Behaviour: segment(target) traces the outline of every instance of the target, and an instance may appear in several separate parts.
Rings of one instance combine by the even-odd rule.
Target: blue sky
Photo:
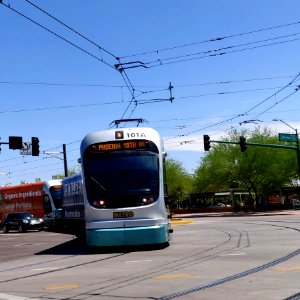
[[[8,141],[8,136],[22,136],[25,141],[30,141],[32,136],[40,137],[40,152],[62,152],[62,144],[67,144],[68,167],[76,167],[80,142],[88,132],[108,128],[113,120],[123,118],[144,118],[149,122],[144,125],[157,129],[163,137],[168,157],[180,161],[191,174],[204,154],[202,139],[203,134],[208,134],[215,139],[225,135],[231,129],[251,129],[255,124],[251,120],[262,126],[269,126],[276,132],[294,132],[283,123],[273,122],[274,118],[282,119],[294,128],[299,128],[299,93],[295,90],[300,83],[298,76],[300,72],[299,54],[300,34],[299,1],[243,1],[239,0],[225,1],[178,0],[162,1],[123,1],[109,0],[95,1],[59,0],[43,1],[4,0],[0,5],[1,35],[0,60],[0,135],[2,142]],[[8,183],[17,184],[22,180],[33,182],[37,177],[47,181],[53,174],[63,173],[62,155],[21,156],[18,150],[9,150],[7,145],[2,145],[0,157],[0,186]],[[125,67],[134,66],[121,73],[114,68],[118,57]],[[80,36],[45,13],[46,12],[82,35]],[[171,82],[174,100],[171,104],[169,88]],[[127,64],[136,61],[140,63]]]

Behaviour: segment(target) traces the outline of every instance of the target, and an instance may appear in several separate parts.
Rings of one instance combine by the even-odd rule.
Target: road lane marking
[[[131,261],[125,261],[125,263],[135,263],[146,262],[150,262],[153,260],[148,259],[147,260],[143,260]]]
[[[72,283],[69,284],[60,285],[56,285],[48,286],[44,289],[49,290],[53,290],[68,289],[72,289],[80,287],[76,284]]]
[[[32,269],[32,271],[43,271],[52,270],[56,270],[60,268],[56,267],[48,267],[46,268],[42,268]]]
[[[22,244],[17,244],[13,245],[14,247],[29,246],[35,246],[47,244],[43,242],[41,243],[32,243],[34,244],[30,243]]]
[[[300,266],[292,266],[290,267],[280,267],[274,268],[275,270],[280,272],[287,271],[298,271],[300,270]]]
[[[218,256],[240,256],[248,254],[246,253],[230,253],[228,254],[222,254]]]
[[[23,297],[12,295],[0,293],[0,299],[3,300],[39,300],[34,298],[29,298]]]

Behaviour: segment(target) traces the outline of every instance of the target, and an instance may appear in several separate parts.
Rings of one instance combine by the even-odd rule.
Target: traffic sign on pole
[[[297,135],[295,134],[279,133],[279,141],[288,142],[297,142]]]
[[[22,149],[20,151],[20,155],[31,155],[32,153],[32,144],[29,142],[23,142],[22,147]]]

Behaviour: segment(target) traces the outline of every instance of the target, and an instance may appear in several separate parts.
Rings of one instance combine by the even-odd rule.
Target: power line
[[[213,50],[202,52],[204,53],[198,52],[200,53],[182,55],[180,59],[180,57],[174,57],[163,59],[161,59],[159,63],[156,61],[152,61],[144,63],[147,69],[148,68],[152,68],[164,65],[168,65],[178,63],[196,60],[214,57],[221,56],[228,54],[230,54],[247,51],[267,47],[274,46],[290,42],[300,41],[300,38],[294,38],[296,39],[291,39],[283,41],[277,42],[269,43],[262,45],[250,47],[246,47],[242,49],[238,49],[234,50],[219,52],[222,50],[216,49],[218,50]],[[231,47],[227,49],[235,48],[233,46]],[[195,57],[189,57],[191,56],[197,56]],[[172,61],[169,60],[174,60]]]
[[[240,48],[240,47],[253,45],[265,42],[269,42],[275,40],[286,38],[299,35],[300,34],[299,32],[291,34],[287,35],[286,35],[255,41],[233,45],[228,46],[216,49],[209,50],[193,53],[176,56],[162,59],[159,60],[159,64],[157,60],[148,62],[145,62],[144,65],[148,68],[164,64],[167,64],[168,61],[173,61],[170,63],[174,63],[178,61],[181,61],[181,59],[190,57],[194,57],[194,59],[202,58],[212,56],[221,55],[225,55],[220,51],[224,51],[236,48]],[[246,48],[243,50],[248,49],[256,49],[253,47],[249,48]],[[276,43],[271,43],[273,44],[267,44],[264,46],[272,45]],[[286,41],[280,41],[282,42],[277,42],[279,43],[288,42]],[[289,40],[287,41],[291,41],[293,40]],[[225,52],[228,53],[230,52]],[[203,56],[198,56],[201,55]]]
[[[123,56],[120,57],[121,59],[151,54],[157,54],[158,52],[162,52],[186,47],[193,46],[206,43],[223,41],[223,40],[231,38],[238,37],[246,35],[250,35],[256,33],[282,28],[291,26],[298,25],[300,24],[300,20],[295,22],[294,22],[273,26],[259,29],[240,33],[234,34],[229,35],[221,37],[217,37],[197,42],[194,42],[175,46],[161,49],[154,50],[150,51]]]
[[[180,85],[176,85],[176,88],[188,87],[192,86],[196,86],[215,85],[222,85],[236,83],[248,82],[257,81],[271,80],[278,79],[284,79],[291,78],[295,77],[291,75],[289,76],[280,76],[264,77],[252,78],[248,79],[232,80],[220,81],[212,82],[208,82],[192,84]]]
[[[247,115],[253,110],[261,105],[276,95],[289,87],[300,77],[300,73],[294,77],[292,81],[291,81],[276,92],[274,93],[270,96],[264,99],[254,106],[245,112],[236,115],[230,118],[205,126],[200,129],[192,131],[188,133],[181,135],[182,136],[187,136],[192,134],[212,127],[230,122],[241,117],[243,117]],[[260,115],[271,109],[271,108],[280,103],[297,92],[299,89],[298,87],[294,92],[289,95],[285,97],[280,101],[279,101],[274,105],[273,105],[266,110],[263,111]]]
[[[120,62],[119,58],[99,45],[64,23],[55,17],[31,2],[27,0],[25,1],[44,13],[48,16],[78,35],[107,53]],[[74,46],[83,51],[87,54],[91,55],[101,61],[104,62],[102,58],[100,59],[91,53],[78,46],[59,35],[42,25],[21,13],[14,9],[10,5],[6,5],[1,2],[4,6],[11,9],[15,12],[39,26]],[[130,101],[121,118],[125,117],[125,116],[129,108],[135,101],[134,89],[132,83],[127,75],[124,70],[123,64],[119,63],[122,65],[122,69],[119,69],[124,81],[130,92],[132,96]],[[277,37],[269,39],[261,40],[244,44],[235,45],[222,48],[215,50],[211,50],[204,52],[200,53],[207,53],[221,51],[225,49],[231,49],[235,47],[239,47],[252,44],[283,38],[298,34],[300,33],[294,33],[294,34]],[[170,62],[168,63],[172,63],[184,61],[177,58],[199,55],[199,53],[193,54],[189,54],[189,55],[173,57],[162,60],[159,60],[160,66],[164,60],[165,61],[177,59],[177,61]],[[254,47],[241,49],[227,52],[228,53],[232,53],[238,51],[243,51],[259,47],[263,47],[280,43],[289,42],[287,41],[282,41],[277,43],[262,45]],[[293,23],[271,27],[264,29],[252,31],[251,33],[282,27],[298,24],[299,22]],[[163,99],[154,99],[152,100],[140,101],[140,103],[150,103],[163,101]],[[226,52],[222,52],[217,55],[222,55],[226,54]],[[132,109],[131,115],[133,113],[136,107],[136,106]],[[242,33],[237,35],[232,35],[233,36],[243,35]],[[108,64],[109,66],[113,67],[112,65]],[[201,58],[200,56],[195,59]],[[220,38],[215,40],[221,40]]]
[[[19,81],[21,82],[11,81],[0,81],[0,84],[20,85],[32,85],[51,86],[55,86],[74,87],[97,87],[116,88],[124,88],[125,86],[120,85],[116,85],[98,84],[93,84],[75,83],[59,83],[51,82],[29,82],[23,81],[25,82]]]
[[[184,47],[188,44],[182,46],[172,47],[160,50],[145,52],[142,55],[157,53],[158,59],[150,61],[144,62],[140,61],[128,62],[121,64],[122,70],[141,67],[146,68],[152,68],[160,66],[165,65],[206,58],[213,57],[245,51],[248,51],[260,48],[274,46],[290,42],[294,42],[299,40],[299,38],[290,39],[300,34],[299,32],[294,33],[253,41],[232,45],[216,49],[212,49],[198,52],[162,58],[159,55],[159,51],[172,50]],[[268,29],[272,29],[284,27],[297,24],[297,26],[300,22],[293,23],[271,27],[266,29],[259,30],[255,30],[249,33],[254,33],[267,30]],[[224,39],[222,38],[218,38],[204,41],[204,42],[213,41],[219,41]],[[231,37],[240,36],[245,34],[238,34],[230,36]],[[188,46],[194,46],[200,43],[192,43]],[[245,48],[233,50],[236,48],[240,48],[243,47]],[[272,42],[276,40],[280,40],[282,41]],[[264,43],[266,44],[260,45],[256,44],[261,44]],[[250,45],[257,45],[256,47]],[[123,60],[126,57],[122,57]]]
[[[55,36],[72,46],[76,48],[86,54],[105,64],[113,69],[115,69],[114,66],[113,66],[106,62],[101,58],[100,58],[86,50],[72,42],[58,34],[39,23],[35,21],[29,17],[20,12],[15,9],[10,6],[12,5],[7,5],[5,4],[1,1],[0,3],[17,14],[21,16],[31,22]]]
[[[39,108],[32,108],[26,109],[12,110],[0,111],[0,114],[11,113],[20,113],[32,111],[44,111],[49,110],[66,109],[75,108],[90,107],[97,106],[118,104],[122,104],[124,102],[118,101],[114,101],[116,102],[95,103],[85,104],[72,105],[58,106]]]
[[[63,22],[59,20],[55,17],[39,7],[28,0],[25,0],[25,1],[44,13],[51,18],[58,22],[62,25],[92,44],[111,56],[116,60],[119,62],[113,66],[120,72],[123,79],[127,87],[131,94],[133,100],[134,94],[134,89],[130,79],[129,78],[127,74],[123,68],[121,69],[116,66],[120,64],[120,58],[116,56],[93,41],[67,25]],[[123,118],[127,110],[128,109],[126,109],[122,117]],[[132,104],[132,99],[128,106],[128,107]]]
[[[298,73],[293,79],[292,81],[291,81],[276,92],[272,94],[272,95],[261,101],[256,105],[248,110],[244,113],[247,114],[252,111],[256,108],[264,103],[284,90],[288,87],[292,86],[293,83],[300,77],[300,73]]]
[[[28,85],[55,86],[78,87],[95,87],[118,88],[122,88],[127,87],[124,85],[110,85],[106,84],[86,83],[88,84],[82,83],[70,83],[48,82],[40,82],[18,81],[0,81],[0,84],[17,85]],[[191,84],[180,84],[175,86],[177,89],[180,88],[197,86],[216,85],[223,85],[235,83],[239,83],[257,81],[258,81],[293,78],[293,75],[286,76],[281,76],[261,77],[236,80],[230,80],[232,79],[227,80],[210,82],[206,82]],[[159,86],[160,89],[147,91],[143,91],[136,89],[139,87],[151,87],[149,86],[143,86],[137,85],[134,91],[138,91],[142,94],[163,91],[168,90],[165,88],[160,88],[163,86]]]
[[[59,110],[62,109],[83,108],[87,108],[89,107],[106,105],[123,104],[125,101],[110,101],[112,102],[92,103],[80,104],[74,105],[54,106],[50,107],[30,108],[14,110],[10,110],[0,111],[0,114],[13,113],[21,113],[35,111]],[[214,96],[221,96],[240,93],[244,93],[262,91],[274,89],[278,89],[280,87],[264,87],[262,88],[251,89],[247,89],[232,91],[223,91],[212,93],[199,94],[195,95],[180,96],[176,97],[176,101],[190,98],[194,98]],[[139,99],[137,95],[133,100],[136,105],[141,105],[154,103],[165,102],[170,102],[170,98],[159,98]],[[270,96],[263,101],[266,101],[281,91],[279,90],[274,94]],[[153,90],[148,92],[142,92],[139,96],[149,93],[157,92]],[[132,101],[128,101],[127,111],[129,107]],[[158,91],[166,90],[168,89],[163,89]],[[257,104],[258,107],[261,104]],[[255,107],[250,110],[253,110],[256,106]],[[293,86],[296,87],[298,86]]]
[[[101,46],[98,44],[94,42],[90,39],[80,33],[76,30],[72,28],[52,15],[41,8],[39,7],[35,4],[28,0],[25,0],[25,1],[39,10],[62,25],[78,35],[84,39],[100,49],[101,50],[113,57],[113,58],[118,59],[118,58],[109,51],[105,49]]]
[[[200,94],[196,95],[182,96],[176,97],[176,100],[191,98],[202,97],[212,96],[227,95],[240,93],[244,93],[262,91],[276,89],[280,88],[278,87],[264,87],[262,88],[251,89],[247,89],[232,91],[224,91],[213,93]]]
[[[18,11],[10,6],[5,4],[1,1],[0,4],[4,5],[5,7],[10,9],[19,15],[30,21],[36,25],[47,31],[57,37],[76,48],[86,54],[92,57],[105,64],[113,69],[118,71],[120,72],[125,83],[128,89],[132,96],[133,96],[133,86],[131,82],[124,69],[122,70],[117,69],[115,64],[114,66],[95,55],[79,46],[65,38],[51,30],[46,27],[35,21],[31,18]],[[98,44],[94,42],[90,39],[81,34],[76,30],[75,30],[47,12],[36,5],[29,1],[25,0],[27,2],[32,5],[36,8],[44,13],[48,16],[61,24],[70,30],[74,33],[78,35],[82,38],[91,43],[99,49],[104,51],[115,59],[119,62],[119,58],[108,51]]]
[[[279,101],[277,101],[272,105],[254,117],[257,118],[273,108],[274,107],[281,103],[292,96],[300,90],[300,86],[299,86],[295,89],[296,90],[285,97],[283,98]]]

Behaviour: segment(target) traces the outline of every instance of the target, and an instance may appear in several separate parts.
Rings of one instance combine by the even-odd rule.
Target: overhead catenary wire
[[[120,61],[120,58],[114,55],[110,52],[84,36],[77,31],[72,28],[59,20],[47,12],[31,2],[32,1],[24,0],[28,3],[32,5],[58,22],[72,31],[80,36],[107,53],[112,56],[116,59]],[[225,38],[240,36],[247,34],[251,34],[263,31],[280,28],[293,25],[299,24],[300,22],[293,22],[295,23],[290,23],[266,28],[244,33],[237,34],[229,36],[222,38],[217,38],[209,40],[211,41],[223,40]],[[287,37],[298,35],[300,33],[293,33],[295,34],[286,35],[268,39],[261,40],[253,42],[246,43],[233,46],[224,47],[216,50],[206,51],[206,53],[209,52],[221,51],[221,50],[248,45],[264,42]],[[134,90],[132,85],[126,73],[124,73],[125,77],[123,76],[125,82],[128,88],[131,90],[132,98],[123,114],[122,118],[124,117],[129,107],[135,99],[134,94]],[[263,47],[268,45],[262,45],[257,47]],[[297,38],[293,40],[288,40],[291,41],[298,40]],[[240,51],[247,50],[242,48]],[[278,43],[287,42],[288,41],[283,41]],[[157,102],[159,100],[155,99],[153,100]],[[156,53],[160,52],[156,49]],[[123,68],[121,74],[124,72]],[[277,43],[274,43],[270,45],[277,44]],[[257,48],[255,47],[251,48],[248,49]],[[191,55],[197,55],[197,53]],[[159,59],[161,65],[161,59]],[[187,46],[186,44],[182,46]],[[226,53],[222,53],[222,55],[224,54]],[[133,114],[134,108],[132,112]]]
[[[40,160],[35,160],[32,162],[33,161],[23,162],[23,161],[20,163],[9,165],[5,165],[5,167],[6,169],[15,167],[16,166],[21,166],[25,164],[23,163],[32,163],[37,162]],[[181,142],[180,144],[177,140],[172,143],[176,145],[172,146],[167,146],[169,148],[167,149],[180,147],[183,143]],[[20,156],[5,160],[0,162],[1,163],[7,162],[15,160],[21,160],[23,157]],[[50,151],[55,150],[60,148],[62,146],[58,146],[50,149],[44,150],[46,151]],[[164,138],[164,141],[169,145],[170,143],[170,139],[168,138]],[[66,144],[69,145],[77,143],[78,143],[82,140],[79,140]],[[199,117],[195,118],[189,118],[179,119],[180,120],[199,119]],[[173,119],[170,120],[168,119],[164,120],[159,120],[159,122],[163,122],[164,121],[169,122],[167,121],[172,121]],[[191,143],[196,143],[198,139],[193,139],[193,141],[188,141]],[[80,149],[78,148],[72,150],[68,150],[68,153],[73,151],[77,151]],[[17,173],[13,172],[9,172],[12,173],[9,175],[14,175]],[[78,159],[73,159],[75,160],[69,160],[71,161],[75,161]],[[55,165],[60,165],[59,163],[55,163]],[[53,165],[54,164],[50,164],[46,166],[49,166]],[[44,164],[41,168],[44,168],[45,166]],[[209,118],[207,117],[202,117],[205,118]],[[227,116],[223,116],[221,117],[225,117]],[[178,119],[174,119],[177,120],[179,120]],[[233,127],[229,128],[232,129],[232,128]],[[24,172],[23,169],[22,172]],[[151,123],[153,122],[152,120]],[[22,171],[17,171],[20,172]]]
[[[300,25],[300,21],[295,21],[297,22],[293,22],[274,26],[249,31],[235,34],[233,34],[221,37],[216,37],[196,42],[188,43],[180,45],[153,50],[139,53],[122,56],[120,57],[121,59],[151,54],[157,54],[157,53],[186,47],[193,46],[206,43],[217,42],[236,37],[239,37],[256,33],[282,28],[291,26]]]
[[[213,123],[203,127],[200,129],[194,130],[184,134],[180,135],[180,137],[187,136],[213,127],[218,125],[225,124],[232,121],[245,116],[247,115],[256,108],[260,106],[264,103],[272,98],[289,87],[300,78],[300,73],[298,73],[290,82],[271,95],[257,103],[256,105],[244,112],[236,115],[228,119]],[[273,105],[259,114],[260,115],[261,115],[275,106],[293,95],[300,90],[299,89],[298,87],[296,90],[285,97],[274,105]],[[178,137],[174,137],[174,139],[179,137],[177,136]]]
[[[121,63],[119,58],[99,45],[94,42],[78,32],[79,31],[75,30],[41,8],[34,4],[30,1],[26,0],[26,2],[32,5],[44,13],[70,30],[99,48],[106,51],[110,55]],[[131,93],[131,99],[122,116],[123,118],[128,110],[128,108],[134,103],[135,99],[133,86],[123,68],[121,72],[124,81],[125,81],[126,85]],[[267,39],[239,45],[222,48],[215,50],[210,51],[220,51],[223,49],[229,49],[235,47],[239,47],[242,45],[248,45],[253,43],[257,43],[270,40],[286,37],[291,35],[285,35],[285,36],[276,37],[271,39]],[[255,30],[250,33],[252,33],[272,29],[298,24],[299,22],[292,23],[271,27],[264,29]],[[47,30],[49,30],[43,26],[22,14],[21,15],[34,22],[36,24]],[[248,49],[252,49],[257,47],[251,47],[253,48],[248,48],[236,50],[237,51],[244,51]],[[162,60],[160,57],[159,62],[160,66],[162,64]],[[227,52],[222,52],[217,55],[223,55]],[[231,35],[231,36],[245,35],[243,33],[236,35]],[[62,37],[51,31],[49,31],[59,37]],[[259,47],[264,47],[268,45],[266,45],[256,46]],[[231,53],[235,52],[234,50],[226,53]],[[292,35],[296,35],[299,33],[296,33]],[[222,40],[219,38],[215,40]],[[12,9],[9,5],[8,8]],[[182,61],[181,59],[176,62]],[[132,109],[135,110],[136,106]],[[74,44],[71,42],[72,45],[76,45]],[[205,53],[210,52],[209,50]],[[6,6],[3,2],[2,4]],[[282,43],[288,41],[283,41]],[[272,44],[277,44],[276,42]],[[87,51],[81,48],[80,49]],[[155,51],[158,53],[158,50]]]
[[[50,107],[32,108],[28,108],[24,109],[12,110],[0,111],[0,114],[11,113],[20,113],[32,111],[43,111],[52,110],[63,109],[78,108],[89,107],[107,105],[119,104],[124,103],[121,101],[114,101],[109,102],[94,103],[84,104],[73,105],[55,106]]]
[[[2,168],[8,169],[11,168],[24,165],[24,163],[32,163],[40,161],[38,160],[34,160],[34,161],[17,163],[16,164],[8,165],[3,166],[3,163],[12,161],[16,160],[20,160],[24,157],[19,156],[13,158],[7,159],[0,162],[2,164]],[[197,117],[191,118],[183,118],[167,119],[159,120],[159,122],[163,122],[178,121],[195,120],[199,119],[198,115]],[[201,131],[212,127],[217,126],[215,122],[214,123],[208,124],[204,126],[200,125],[199,126]],[[168,146],[167,147],[168,149],[172,148],[176,148],[182,146],[183,142],[173,141],[174,146]],[[228,116],[216,116],[219,117],[227,117],[227,120],[221,122],[222,124],[226,124],[226,121],[234,119],[237,115],[234,115],[228,118]],[[175,139],[171,137],[167,138],[164,138],[165,143],[169,145],[171,140]],[[46,151],[52,151],[61,148],[61,144],[60,146],[55,147],[45,150]],[[70,145],[75,144],[80,142],[82,140],[79,140],[68,143],[67,145]],[[192,141],[187,141],[191,143],[196,143],[200,139],[198,138],[197,138]],[[183,126],[182,130],[189,127],[193,126],[194,127],[196,125],[191,125],[189,126]],[[74,151],[78,151],[80,149],[78,148],[72,150],[68,150],[68,152]],[[185,134],[180,136],[180,137],[184,138],[186,136]],[[210,118],[206,116],[201,118],[205,119]],[[12,175],[16,173],[14,172],[8,172],[12,174],[9,175]],[[231,125],[230,129],[231,131],[233,127]],[[286,110],[283,112],[287,112],[290,110]],[[276,113],[280,113],[283,111],[280,111]],[[40,167],[44,169],[45,166]],[[151,121],[151,123],[155,122],[156,121]]]
[[[57,18],[52,15],[35,4],[28,0],[25,0],[25,1],[39,10],[62,25],[78,35],[98,48],[111,56],[116,59],[117,59],[117,57],[109,51],[93,41],[69,26],[65,23],[61,21]]]
[[[300,90],[300,86],[297,86],[299,87],[295,89],[294,92],[293,92],[281,99],[282,100],[277,101],[266,109],[255,116],[255,119],[264,114],[268,111],[270,110],[281,103],[286,100],[292,96]]]
[[[127,85],[111,85],[107,84],[89,83],[78,83],[56,82],[46,82],[14,81],[0,81],[0,84],[17,85],[37,85],[70,87],[94,87],[117,88],[123,88]],[[177,84],[175,89],[195,86],[218,85],[226,85],[228,84],[239,83],[257,81],[261,81],[279,79],[283,79],[294,78],[294,75],[289,75],[283,76],[277,75],[279,76],[260,77],[254,78],[248,78],[237,80],[232,79],[217,81],[205,82],[186,84]],[[157,86],[158,90],[142,91],[137,88],[149,88],[150,86],[135,85],[135,90],[140,92],[142,94],[150,93],[160,91],[164,91],[168,89],[161,86]]]
[[[72,28],[49,13],[39,7],[28,0],[24,0],[28,3],[44,13],[62,25],[92,44],[111,56],[119,63],[120,63],[120,59],[109,51],[105,49],[97,43],[96,43],[82,34]],[[121,69],[116,68],[116,64],[113,66],[120,72],[123,79],[132,97],[133,100],[134,96],[134,88],[131,81],[128,76],[124,69],[120,70]],[[131,101],[122,116],[122,118],[124,117],[127,111],[129,106],[131,105],[132,101]]]
[[[52,34],[57,37],[76,48],[86,54],[92,57],[105,64],[111,68],[121,73],[123,79],[129,91],[133,98],[133,86],[129,78],[124,70],[120,71],[121,70],[116,69],[115,65],[113,65],[107,62],[101,57],[99,57],[81,47],[58,34],[29,17],[8,5],[5,4],[1,1],[0,3],[9,9],[10,9],[19,15],[32,22],[36,25]],[[25,0],[25,1],[41,11],[51,18],[58,22],[82,38],[96,46],[100,49],[104,51],[114,58],[119,63],[119,58],[115,55],[112,54],[112,53],[90,39],[81,34],[76,30],[75,30],[66,24],[47,12],[36,5],[29,1]]]
[[[115,101],[95,103],[89,103],[68,105],[60,106],[42,107],[32,108],[27,108],[15,110],[8,110],[0,111],[0,114],[15,113],[22,113],[36,111],[42,111],[55,110],[66,109],[87,108],[97,106],[108,105],[123,104],[125,101],[119,101]],[[266,87],[250,89],[237,90],[227,91],[223,91],[208,93],[192,95],[180,96],[176,97],[177,101],[183,100],[191,98],[199,98],[213,96],[224,96],[232,94],[245,93],[277,89],[277,92],[273,94],[267,98],[263,100],[264,102],[275,95],[280,92],[278,85],[274,87]],[[134,97],[134,103],[137,105],[141,105],[154,103],[161,102],[170,102],[170,98],[156,98],[142,99],[138,99],[138,97],[145,94],[150,93],[157,92],[154,90],[147,92],[142,92],[138,96]],[[256,104],[251,110],[252,110],[261,104]],[[169,89],[162,89],[158,91],[166,91]],[[129,107],[132,101],[127,101]],[[297,85],[291,85],[291,87],[297,87]]]
[[[179,63],[196,60],[215,57],[230,54],[263,48],[282,44],[290,42],[295,42],[300,40],[300,38],[293,38],[295,39],[290,39],[288,40],[270,43],[265,44],[256,46],[248,47],[246,47],[241,49],[229,50],[234,48],[234,46],[229,47],[225,47],[228,49],[219,49],[206,51],[192,54],[188,54],[176,57],[172,57],[164,59],[160,59],[160,62],[154,61],[145,62],[144,65],[145,67],[150,69],[151,68],[167,65]],[[190,56],[194,56],[195,57],[190,57]]]
[[[20,81],[0,81],[0,84],[17,85],[32,85],[51,86],[71,87],[96,87],[115,88],[123,88],[126,86],[120,85],[115,85],[101,84],[97,84],[75,83],[69,83],[49,82],[38,82]]]
[[[1,4],[14,12],[19,15],[31,22],[50,33],[57,37],[65,42],[81,51],[86,54],[101,62],[110,67],[113,69],[115,69],[116,68],[112,65],[106,62],[101,58],[100,58],[88,51],[79,46],[60,35],[56,33],[50,29],[35,21],[31,18],[25,15],[19,11],[11,7],[13,6],[9,5],[8,5],[4,3],[1,0],[0,4]]]
[[[93,103],[83,104],[71,105],[59,106],[47,107],[37,108],[25,109],[6,111],[0,111],[0,114],[7,113],[13,113],[33,111],[41,111],[46,110],[76,108],[104,105],[118,104],[122,102],[118,101],[112,101],[110,102]],[[237,93],[250,92],[266,90],[271,89],[276,89],[279,87],[263,87],[265,88],[248,89],[232,91],[222,91],[214,93],[210,93],[200,94],[194,95],[180,96],[176,98],[178,100],[190,98],[204,97],[209,96],[224,95]],[[265,99],[260,103],[259,103],[246,112],[244,113],[246,114],[272,97],[277,94],[288,86],[292,86],[292,85],[296,80],[299,76],[298,74],[292,81],[270,96]],[[169,101],[169,99],[161,98],[141,99],[137,100],[134,96],[136,102],[140,104],[144,104],[158,102]],[[146,92],[141,92],[140,96],[147,93],[157,92],[154,90]],[[246,81],[259,80],[257,79],[247,79],[238,81],[236,82]],[[231,82],[235,81],[229,81],[225,82],[216,82],[216,84],[222,84]],[[286,76],[284,77],[273,77],[276,78],[289,78],[292,76]],[[166,89],[162,89],[158,91],[168,90]],[[212,84],[210,83],[203,83],[206,84]],[[266,79],[270,79],[268,76]],[[184,85],[180,87],[187,86]],[[198,85],[202,85],[201,83]]]
[[[265,99],[261,101],[256,105],[245,112],[245,114],[246,114],[252,111],[256,108],[264,103],[281,92],[287,88],[291,86],[292,86],[292,84],[298,80],[300,76],[300,73],[298,73],[290,82],[281,88],[276,92],[271,95]]]
[[[17,157],[12,159],[8,159],[0,162],[2,166],[0,167],[3,169],[10,170],[9,172],[9,176],[12,177],[17,178],[26,175],[36,174],[36,170],[39,170],[39,174],[53,170],[53,172],[61,172],[56,168],[58,167],[51,169],[51,168],[56,166],[60,166],[60,169],[62,169],[62,163],[60,162],[53,162],[36,166],[33,166],[34,163],[39,163],[42,161],[39,159],[31,160],[27,161],[23,161],[26,156],[19,156]],[[8,165],[3,165],[3,163],[11,161],[16,159],[21,160],[22,160],[22,162],[14,164]],[[29,164],[31,165],[30,170],[28,169],[29,172],[24,172],[24,168],[21,168],[25,165],[23,164]],[[75,162],[75,165],[78,165],[77,158],[73,159],[68,158],[68,162],[70,163]],[[72,150],[68,149],[68,153],[75,152],[79,152],[79,147],[76,147],[78,148]],[[43,159],[56,159],[59,157],[43,157]],[[81,140],[77,141],[75,141],[67,144],[67,145],[71,145],[80,142]],[[57,149],[61,147],[62,146],[58,147],[57,147],[46,150],[47,151]],[[45,172],[42,170],[46,168]],[[13,171],[10,169],[14,169]]]

